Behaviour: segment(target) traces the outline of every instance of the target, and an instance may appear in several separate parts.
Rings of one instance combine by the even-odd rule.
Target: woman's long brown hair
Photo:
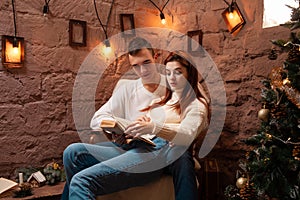
[[[164,66],[165,65],[169,62],[176,61],[178,62],[187,69],[187,75],[188,73],[187,81],[189,82],[184,89],[182,94],[180,100],[172,105],[178,114],[181,114],[186,107],[196,98],[204,104],[209,112],[209,102],[207,102],[205,98],[202,94],[199,89],[198,84],[200,84],[199,81],[198,71],[195,64],[189,55],[182,51],[175,51],[170,53],[167,57],[164,62]],[[140,111],[146,111],[150,110],[155,107],[164,105],[170,100],[172,96],[172,92],[168,83],[167,81],[167,83],[166,94],[162,100]],[[208,114],[208,119],[210,118]]]

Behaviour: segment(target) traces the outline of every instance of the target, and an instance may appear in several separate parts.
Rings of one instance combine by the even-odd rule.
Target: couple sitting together
[[[164,61],[165,69],[165,75],[160,74],[155,59],[155,53],[150,43],[145,39],[138,37],[130,42],[128,48],[128,59],[139,79],[130,81],[117,88],[112,96],[94,115],[91,121],[91,129],[99,129],[102,120],[120,118],[132,121],[125,131],[125,138],[137,138],[144,135],[150,135],[155,146],[136,140],[130,143],[110,142],[104,142],[93,144],[76,143],[68,146],[65,150],[63,156],[63,161],[66,174],[66,182],[61,200],[79,200],[96,199],[96,196],[112,193],[132,187],[143,185],[160,178],[162,174],[169,174],[173,176],[173,180],[176,200],[198,200],[197,184],[192,153],[189,148],[196,137],[207,128],[209,119],[209,102],[205,95],[199,88],[199,81],[197,67],[189,55],[182,51],[171,52]]]

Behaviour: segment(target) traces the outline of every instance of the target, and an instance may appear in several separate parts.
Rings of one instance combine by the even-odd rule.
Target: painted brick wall
[[[84,117],[77,121],[75,127],[72,110],[72,99],[74,84],[81,65],[85,62],[87,57],[99,43],[104,40],[104,35],[96,16],[94,9],[93,1],[80,0],[50,1],[50,13],[44,18],[42,11],[44,1],[34,0],[15,0],[18,36],[25,37],[25,67],[16,69],[8,69],[0,65],[0,176],[8,177],[13,175],[15,169],[20,167],[41,166],[53,160],[60,162],[64,148],[70,143],[80,141],[78,134],[85,138],[91,116],[96,108],[104,104],[110,96],[114,86],[120,75],[128,69],[126,58],[121,57],[106,70],[98,84],[95,101],[95,107],[87,110],[83,107],[74,107],[73,111],[85,113]],[[220,15],[227,5],[222,1],[204,0],[203,1],[189,0],[184,1],[176,0],[171,0],[164,10],[168,23],[164,26],[159,23],[159,13],[148,0],[116,0],[112,12],[107,29],[109,37],[120,33],[119,13],[133,13],[135,18],[135,28],[154,27],[169,28],[184,34],[188,31],[201,29],[204,33],[203,40],[203,46],[215,63],[221,73],[225,86],[227,98],[227,112],[224,129],[215,149],[207,156],[219,159],[221,170],[229,177],[226,181],[233,181],[238,157],[242,155],[247,148],[240,140],[254,134],[260,125],[256,113],[261,107],[260,98],[261,80],[267,77],[272,67],[281,64],[285,57],[282,53],[275,61],[268,60],[268,56],[271,46],[270,39],[289,38],[289,30],[281,27],[262,29],[262,1],[258,0],[249,1],[243,0],[237,1],[247,21],[245,26],[238,35],[234,37],[229,34]],[[70,19],[82,20],[87,22],[87,47],[69,47],[69,23]],[[0,35],[14,35],[13,25],[12,5],[10,0],[1,0],[0,5]],[[96,0],[101,20],[106,22],[111,1],[103,0]],[[87,80],[94,74],[81,74]],[[161,7],[165,1],[156,1]],[[89,85],[84,86],[92,90],[93,86]],[[78,101],[85,99],[84,95]],[[99,69],[95,67],[91,71]]]

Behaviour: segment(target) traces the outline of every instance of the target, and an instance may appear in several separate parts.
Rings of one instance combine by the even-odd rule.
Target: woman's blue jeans
[[[159,138],[155,138],[156,147],[152,147],[141,142],[136,142],[129,146],[125,146],[121,148],[110,142],[96,144],[96,145],[80,143],[71,144],[64,151],[63,159],[66,175],[66,184],[62,196],[62,200],[80,200],[95,199],[97,195],[102,195],[118,191],[132,187],[146,184],[158,178],[163,174],[165,169],[174,176],[174,174],[179,173],[172,166],[183,158],[180,164],[185,165],[182,161],[189,159],[188,156],[181,156],[174,164],[172,158],[168,157],[173,149],[169,147],[168,143],[164,140]],[[194,169],[193,166],[191,172],[186,171],[186,168],[182,171],[194,174]],[[179,186],[182,187],[181,181],[177,181]],[[182,193],[190,192],[183,189]],[[190,175],[186,176],[183,177],[191,177]],[[169,168],[165,168],[168,164]],[[176,183],[175,185],[175,192],[176,190]],[[182,177],[181,175],[176,177]]]

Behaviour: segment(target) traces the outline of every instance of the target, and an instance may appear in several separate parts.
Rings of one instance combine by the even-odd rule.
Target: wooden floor
[[[0,198],[0,200],[60,200],[60,199],[63,189],[65,183],[63,182],[53,186],[46,185],[38,188],[34,188],[32,192],[33,194],[33,195],[22,198],[18,198],[8,197]]]

